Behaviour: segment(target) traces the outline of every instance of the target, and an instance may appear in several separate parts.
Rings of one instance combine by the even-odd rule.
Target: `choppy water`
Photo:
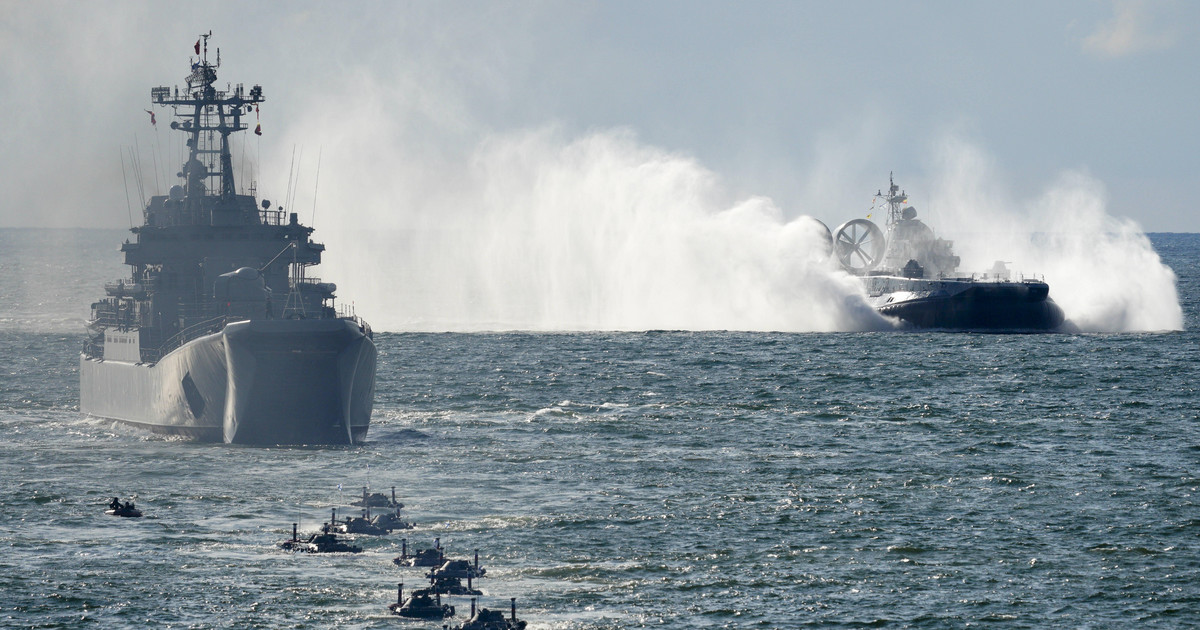
[[[0,230],[0,456],[5,528],[0,533],[0,626],[51,628],[218,627],[327,628],[441,627],[388,616],[397,583],[419,584],[419,570],[394,567],[400,536],[361,539],[363,555],[293,556],[274,548],[298,518],[307,530],[369,483],[374,491],[396,486],[418,528],[403,535],[420,547],[438,536],[454,556],[479,550],[487,573],[483,606],[504,608],[517,596],[520,615],[537,628],[882,626],[887,627],[1186,627],[1200,624],[1200,419],[1196,328],[1200,290],[1200,235],[1155,235],[1155,246],[1179,276],[1189,331],[1163,334],[1081,335],[650,333],[534,334],[377,334],[381,363],[375,416],[367,445],[354,448],[239,448],[167,440],[78,416],[76,363],[84,307],[105,280],[121,276],[116,232]],[[132,495],[149,517],[130,521],[101,515],[108,497]]]

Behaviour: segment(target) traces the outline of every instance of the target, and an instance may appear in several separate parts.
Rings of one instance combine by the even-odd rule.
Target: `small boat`
[[[122,503],[115,496],[109,504],[105,514],[113,516],[129,518],[135,518],[142,517],[143,513],[135,507],[133,502],[127,501]]]
[[[483,595],[482,591],[474,588],[471,583],[472,577],[467,577],[467,583],[464,587],[460,578],[456,577],[431,578],[430,590],[435,593],[449,595],[464,595],[478,596]]]
[[[131,506],[122,506],[121,508],[105,510],[105,514],[114,516],[130,518],[135,518],[142,517],[143,513],[138,509]]]
[[[444,619],[455,614],[454,607],[446,604],[442,604],[440,594],[431,593],[430,589],[420,589],[413,591],[412,595],[406,600],[403,595],[403,582],[398,585],[398,593],[397,602],[389,606],[389,610],[396,615],[404,617],[426,619]]]
[[[349,534],[374,535],[378,536],[387,534],[389,530],[376,526],[368,518],[362,517],[346,517],[342,522],[334,524],[330,529],[338,533]]]
[[[375,526],[369,517],[369,512],[365,511],[363,517],[345,517],[340,523],[336,517],[336,508],[332,509],[331,521],[323,526],[323,531],[330,533],[350,534],[373,535],[386,535],[390,530]]]
[[[399,508],[394,512],[385,513],[374,516],[370,520],[370,524],[379,529],[389,532],[400,529],[413,529],[414,525],[403,520],[399,513]]]
[[[286,551],[309,553],[360,553],[363,549],[358,546],[349,544],[339,540],[336,534],[329,532],[324,526],[322,532],[312,534],[306,539],[299,539],[297,523],[293,523],[293,529],[291,539],[280,542],[279,547]]]
[[[456,628],[456,630],[525,630],[527,621],[517,619],[515,598],[511,598],[512,605],[511,612],[511,618],[506,619],[501,612],[482,608],[476,611],[476,603],[474,598],[471,599],[472,613],[470,618]]]
[[[372,493],[368,494],[368,488],[364,486],[363,489],[362,498],[358,501],[352,502],[351,505],[359,507],[378,507],[393,508],[397,510],[405,506],[397,501],[395,487],[391,488],[391,498],[381,493]]]
[[[407,540],[402,538],[402,554],[392,560],[397,566],[418,567],[438,567],[444,563],[444,551],[440,544],[440,539],[435,538],[435,545],[433,548],[417,551],[411,555],[407,553]]]
[[[280,542],[280,547],[287,551],[310,553],[361,553],[361,547],[343,542],[334,534],[322,533],[320,534],[313,534],[306,540],[292,540]]]
[[[425,576],[432,579],[437,579],[449,577],[453,577],[462,579],[483,577],[487,571],[479,566],[478,553],[476,549],[474,566],[467,560],[447,560],[441,566],[434,569]]]

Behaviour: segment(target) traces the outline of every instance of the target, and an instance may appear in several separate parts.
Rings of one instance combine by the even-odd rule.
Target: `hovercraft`
[[[868,219],[853,219],[841,225],[832,234],[834,255],[845,270],[859,277],[866,292],[868,303],[882,315],[896,318],[908,327],[995,332],[1054,331],[1064,323],[1063,311],[1050,297],[1050,287],[1042,278],[1021,276],[1015,279],[1004,261],[998,261],[988,272],[967,274],[957,271],[960,259],[953,251],[951,241],[936,237],[932,229],[918,219],[916,209],[908,203],[907,195],[890,179],[888,193],[878,192],[875,199],[883,202],[883,208],[873,206],[872,212],[887,210],[886,232]]]

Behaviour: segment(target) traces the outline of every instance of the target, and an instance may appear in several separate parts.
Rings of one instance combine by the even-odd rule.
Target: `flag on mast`
[[[151,110],[143,110],[150,115],[150,119],[152,124],[152,126],[156,126],[156,120],[154,112]]]

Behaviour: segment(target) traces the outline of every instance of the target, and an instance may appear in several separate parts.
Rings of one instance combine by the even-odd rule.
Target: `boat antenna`
[[[289,184],[290,189],[287,196],[289,207],[297,201],[297,191],[301,178],[301,172],[302,168],[304,147],[300,147],[300,153],[297,159],[297,165],[295,171],[295,176],[294,181],[290,179]]]
[[[902,190],[894,182],[894,172],[889,172],[889,190],[886,199],[888,206],[888,224],[889,228],[900,220],[902,216],[902,205],[908,201],[906,192]]]
[[[243,182],[242,187],[242,192],[244,193],[246,189],[245,180],[246,182],[246,163],[245,156],[246,140],[243,138],[239,138],[241,145],[241,154],[239,160],[240,169],[239,180]]]
[[[315,225],[315,216],[317,205],[317,191],[319,184],[319,177],[321,161],[321,157],[323,152],[323,146],[319,150],[318,161],[314,185],[314,194],[312,216],[310,222],[310,227]]]
[[[287,207],[291,207],[291,195],[293,176],[295,170],[296,154],[296,145],[293,145],[293,149],[290,166],[289,167],[289,178],[287,187],[285,190],[285,203]]]
[[[211,30],[206,34],[201,34],[200,36],[203,40],[203,58],[204,62],[207,62],[207,47],[208,39],[213,35]],[[219,65],[219,51],[218,53],[218,67]]]
[[[135,147],[131,146],[128,149],[132,171],[134,169],[134,177],[139,197],[141,203],[145,203],[144,187],[143,186],[140,160],[135,151]],[[135,136],[135,146],[136,144],[136,134]]]
[[[129,197],[129,191],[127,175],[125,167],[124,151],[121,151],[121,165],[123,176],[123,180],[125,188],[125,194],[127,202],[127,212],[129,219],[131,230],[134,226],[133,224],[131,203]]]

